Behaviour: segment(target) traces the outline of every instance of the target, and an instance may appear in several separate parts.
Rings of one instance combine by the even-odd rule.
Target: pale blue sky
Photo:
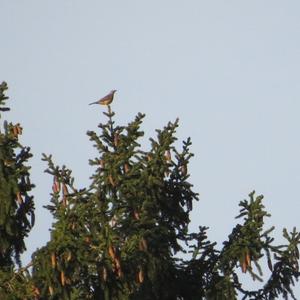
[[[28,252],[23,260],[28,260],[34,249],[45,244],[49,237],[50,216],[42,206],[48,203],[52,179],[42,171],[47,167],[41,160],[41,152],[52,153],[57,163],[66,164],[73,170],[79,188],[87,185],[92,171],[87,161],[96,154],[85,133],[89,130],[96,130],[98,123],[103,120],[103,108],[87,105],[112,89],[118,89],[113,106],[119,122],[130,122],[138,112],[145,112],[147,116],[143,127],[148,137],[171,120],[180,117],[179,140],[191,136],[195,155],[190,167],[191,179],[196,191],[200,193],[200,200],[193,213],[192,228],[196,229],[198,225],[210,226],[210,238],[219,242],[225,239],[236,222],[234,218],[238,213],[238,203],[254,189],[265,196],[265,205],[272,215],[269,223],[276,226],[276,235],[279,243],[282,228],[300,227],[299,217],[300,157],[299,115],[300,105],[300,1],[259,0],[245,1],[178,1],[174,0],[156,1],[75,1],[22,1],[0,0],[0,25],[2,29],[0,53],[1,57],[0,79],[9,82],[12,112],[6,115],[7,119],[21,122],[24,128],[23,144],[31,146],[34,157],[31,162],[33,182],[38,186],[34,190],[37,219],[36,225],[28,240]],[[295,293],[300,296],[299,283]]]

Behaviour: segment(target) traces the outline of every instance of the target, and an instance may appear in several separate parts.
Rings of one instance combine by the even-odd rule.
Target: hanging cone
[[[119,144],[119,135],[117,132],[114,136],[114,145],[116,148]]]
[[[17,126],[13,126],[12,129],[12,133],[15,138],[18,138],[18,131]]]
[[[56,266],[56,258],[54,253],[52,253],[51,256],[51,263],[53,270]]]
[[[136,282],[139,283],[143,283],[144,279],[144,272],[141,266],[139,266],[138,269],[138,271],[136,275]]]
[[[60,276],[61,274],[60,278],[61,276],[61,282],[62,286],[65,286],[65,282],[66,282],[64,271],[61,271]]]
[[[17,123],[16,126],[17,133],[18,135],[22,135],[22,131],[23,129],[20,125],[20,123]]]
[[[48,287],[50,295],[53,296],[54,292],[54,290],[52,286],[49,286],[49,289]]]
[[[53,181],[53,186],[52,188],[54,193],[59,193],[61,189],[61,187],[60,183],[55,175]]]
[[[105,161],[101,159],[99,162],[101,168],[103,169],[105,165],[104,162]]]
[[[110,245],[108,249],[108,252],[110,256],[112,259],[113,260],[115,260],[116,257],[114,248]]]
[[[148,249],[147,241],[143,238],[142,238],[139,243],[139,250],[142,251],[147,251]]]
[[[187,174],[187,167],[185,164],[181,166],[180,169],[182,173],[182,175],[186,176]]]
[[[251,261],[250,257],[249,252],[247,252],[246,257],[246,261],[247,267],[251,266]]]
[[[241,267],[243,273],[246,273],[247,270],[247,266],[245,261],[243,261]]]
[[[120,267],[118,270],[117,268],[117,275],[119,278],[123,277],[123,273]]]
[[[68,262],[72,259],[72,255],[71,251],[68,251],[66,258],[67,263]]]
[[[144,273],[142,269],[140,269],[138,273],[138,275],[139,283],[143,283],[144,279]]]
[[[68,194],[68,189],[65,183],[63,183],[63,196],[67,196]]]
[[[111,184],[114,188],[116,184],[115,183],[113,179],[112,175],[109,175],[109,178],[108,176],[110,184]]]
[[[17,192],[16,197],[17,195],[17,201],[20,205],[24,202],[20,192]]]
[[[135,210],[134,209],[133,215],[135,220],[139,220],[140,218],[140,217],[139,213]]]
[[[130,169],[129,166],[129,164],[125,163],[124,168],[125,173],[128,173]]]
[[[166,161],[170,162],[171,160],[171,154],[170,150],[167,150],[165,153],[165,155]]]
[[[123,273],[121,268],[121,264],[119,258],[116,257],[114,261],[115,268],[117,275],[119,278],[123,276]]]
[[[102,279],[105,283],[107,280],[108,275],[106,267],[102,267],[101,274]]]
[[[35,297],[35,299],[39,299],[40,293],[39,289],[35,286],[33,284],[32,289],[33,293]]]

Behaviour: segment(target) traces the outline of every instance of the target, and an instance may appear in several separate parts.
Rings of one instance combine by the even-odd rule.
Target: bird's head
[[[113,96],[114,94],[114,93],[118,90],[111,90],[111,92],[110,92]]]

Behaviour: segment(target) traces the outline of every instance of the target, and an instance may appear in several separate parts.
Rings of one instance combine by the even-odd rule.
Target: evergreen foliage
[[[239,221],[220,250],[207,236],[208,227],[200,226],[198,232],[189,232],[190,214],[193,208],[193,202],[199,200],[189,180],[188,164],[193,155],[190,151],[191,142],[189,138],[183,142],[181,151],[177,149],[175,136],[178,120],[169,123],[161,130],[157,130],[157,136],[150,139],[150,147],[148,151],[141,149],[140,140],[145,134],[141,129],[144,115],[139,113],[132,122],[124,126],[116,125],[111,107],[104,113],[108,122],[99,124],[99,132],[89,131],[88,136],[99,154],[89,162],[94,168],[89,187],[77,188],[71,170],[64,166],[56,166],[51,155],[42,155],[48,166],[47,171],[53,179],[50,205],[45,206],[54,216],[50,241],[43,247],[33,252],[31,266],[15,270],[13,258],[20,265],[19,256],[25,249],[23,238],[34,224],[27,219],[34,216],[32,197],[27,194],[33,187],[29,180],[28,168],[24,164],[30,156],[29,149],[21,147],[13,128],[21,125],[5,124],[5,133],[1,133],[0,214],[1,241],[6,241],[1,245],[0,274],[0,299],[61,299],[65,300],[86,299],[120,300],[155,299],[166,300],[231,299],[275,299],[279,297],[296,299],[291,289],[300,275],[298,265],[300,236],[296,229],[289,233],[284,229],[285,245],[274,245],[271,234],[274,228],[264,229],[265,218],[270,216],[263,205],[263,196],[256,196],[254,192],[250,193],[249,200],[240,201]],[[254,280],[263,281],[261,263],[265,257],[271,275],[259,290],[250,291],[245,288],[240,279],[241,272],[249,274]],[[2,84],[2,101],[6,99],[4,95],[6,85]],[[12,162],[9,167],[3,162],[7,159]],[[6,225],[21,222],[22,226]],[[22,149],[18,155],[14,154],[17,149]],[[21,236],[22,242],[16,243]],[[13,214],[6,207],[11,207]],[[30,206],[25,204],[30,200]]]
[[[22,133],[22,128],[19,123],[15,124],[4,121],[3,127],[0,131],[0,283],[0,293],[9,295],[12,289],[20,290],[18,286],[20,281],[22,282],[23,274],[14,274],[15,266],[21,267],[20,255],[26,250],[24,239],[28,234],[34,224],[34,208],[33,197],[29,193],[34,186],[30,181],[29,174],[30,167],[25,164],[31,156],[30,148],[22,146],[19,141],[19,137]],[[8,98],[5,94],[8,85],[4,82],[0,86],[0,111],[2,112],[10,110],[4,104]]]

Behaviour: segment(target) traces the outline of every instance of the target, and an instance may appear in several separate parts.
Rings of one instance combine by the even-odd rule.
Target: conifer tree
[[[245,299],[274,299],[280,296],[293,296],[292,286],[299,275],[298,268],[298,254],[299,234],[295,230],[290,234],[284,231],[288,244],[284,246],[273,246],[273,239],[270,235],[273,228],[263,230],[264,218],[269,216],[262,203],[263,196],[256,196],[252,191],[249,202],[245,200],[240,203],[241,210],[238,218],[243,218],[242,222],[235,227],[221,250],[216,249],[216,244],[207,240],[207,227],[199,227],[199,233],[188,233],[189,215],[198,196],[192,189],[192,185],[189,181],[188,165],[192,155],[189,150],[191,143],[189,138],[183,142],[182,150],[177,150],[175,132],[178,125],[178,120],[157,131],[157,137],[150,139],[150,147],[149,151],[142,150],[139,140],[145,134],[140,128],[145,115],[139,113],[134,121],[125,126],[117,126],[114,121],[114,113],[108,105],[108,111],[103,113],[107,118],[107,123],[99,125],[100,132],[89,131],[88,135],[98,151],[98,156],[90,160],[90,164],[95,167],[90,186],[82,189],[75,187],[71,171],[64,166],[60,168],[53,163],[51,156],[43,155],[48,164],[47,172],[53,176],[52,203],[47,207],[55,217],[51,239],[47,245],[34,254],[33,280],[43,299],[103,299],[107,300],[146,299],[238,299],[239,295]],[[264,253],[271,273],[270,278],[262,288],[256,291],[247,291],[239,280],[238,272],[248,273],[256,280],[261,280],[262,271],[259,263]],[[187,259],[182,258],[188,251],[191,257]]]
[[[0,131],[0,299],[15,299],[17,294],[22,295],[23,299],[26,294],[26,290],[30,289],[28,274],[25,269],[16,270],[16,267],[21,267],[20,256],[26,249],[24,241],[34,224],[34,206],[33,197],[29,194],[34,185],[30,182],[29,171],[30,167],[26,165],[27,161],[31,157],[30,148],[22,146],[19,141],[19,137],[22,133],[22,128],[19,123],[15,124],[5,121]],[[4,112],[10,110],[4,104],[8,98],[5,94],[7,87],[7,83],[3,82],[0,85],[0,112]]]

